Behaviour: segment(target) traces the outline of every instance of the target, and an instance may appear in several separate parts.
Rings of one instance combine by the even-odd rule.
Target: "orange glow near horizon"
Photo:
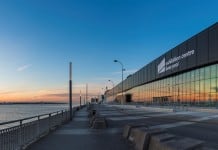
[[[0,103],[7,102],[68,102],[69,98],[68,88],[64,89],[57,89],[39,90],[34,90],[30,91],[26,90],[20,91],[16,90],[12,91],[0,91]],[[98,89],[100,88],[95,87],[97,88],[90,88],[88,92],[88,97],[89,99],[92,97],[96,97],[101,94]],[[73,90],[73,102],[78,102],[80,98],[80,90],[82,88],[76,87],[74,87]],[[83,100],[85,96],[85,89],[81,90],[82,94],[81,92],[82,100]]]
[[[37,102],[41,101],[52,102],[62,102],[66,101],[66,97],[64,97],[64,94],[62,97],[54,94],[61,94],[59,93],[55,93],[51,94],[50,92],[46,93],[36,92],[8,92],[10,93],[1,94],[0,98],[0,102]]]

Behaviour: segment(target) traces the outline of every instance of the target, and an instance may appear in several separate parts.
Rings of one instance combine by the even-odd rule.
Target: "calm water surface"
[[[47,113],[54,112],[59,110],[68,109],[69,107],[69,105],[67,104],[11,104],[9,105],[0,105],[0,122],[3,122],[13,120],[20,119],[24,118],[38,115]]]

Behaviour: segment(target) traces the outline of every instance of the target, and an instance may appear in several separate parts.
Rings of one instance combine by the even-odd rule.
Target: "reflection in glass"
[[[132,89],[126,91],[126,93],[131,94],[134,102],[152,103],[164,104],[168,104],[173,102],[185,104],[192,104],[194,103],[198,105],[202,104],[207,105],[214,105],[218,100],[218,79],[217,81],[218,75],[218,64],[208,66],[197,69],[187,72],[176,75],[163,79],[136,87],[132,87],[133,83],[131,77],[127,79],[125,89],[130,88]],[[120,89],[121,83],[119,86],[115,87],[113,92],[119,97],[121,90]],[[110,90],[107,94],[108,99],[112,99],[113,94]]]

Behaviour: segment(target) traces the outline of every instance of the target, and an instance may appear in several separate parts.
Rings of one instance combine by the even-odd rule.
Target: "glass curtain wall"
[[[218,64],[215,64],[197,69],[184,73],[174,76],[170,77],[140,86],[135,87],[129,90],[124,92],[124,95],[128,94],[131,95],[132,102],[136,102],[149,104],[153,104],[168,105],[173,104],[194,105],[213,106],[217,103],[218,95],[218,85],[217,81],[218,75]],[[110,92],[107,97],[110,100],[112,97]],[[120,93],[116,94],[120,96]]]

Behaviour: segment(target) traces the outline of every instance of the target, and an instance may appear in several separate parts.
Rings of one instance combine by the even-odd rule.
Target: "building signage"
[[[171,58],[168,60],[166,62],[164,57],[160,63],[159,62],[157,69],[158,67],[158,74],[162,73],[169,70],[173,70],[175,68],[179,67],[180,63],[181,60],[191,56],[194,55],[195,51],[196,50],[193,50],[189,51],[179,56]]]
[[[158,74],[164,72],[165,72],[165,68],[166,64],[165,66],[166,62],[165,64],[165,58],[163,58],[163,60],[159,63],[158,68]]]

